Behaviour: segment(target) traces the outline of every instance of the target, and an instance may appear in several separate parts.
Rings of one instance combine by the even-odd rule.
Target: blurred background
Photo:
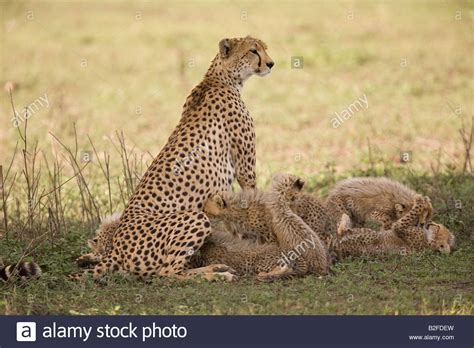
[[[355,167],[384,165],[407,166],[417,171],[443,170],[447,165],[463,169],[465,148],[459,132],[463,124],[469,130],[473,109],[473,39],[472,30],[473,4],[468,1],[199,1],[121,1],[111,2],[73,1],[2,1],[1,63],[0,142],[1,162],[7,162],[18,138],[18,132],[14,125],[8,90],[12,89],[16,112],[29,108],[28,132],[31,139],[38,140],[40,149],[49,156],[57,145],[49,131],[68,143],[73,139],[73,122],[77,127],[79,151],[92,152],[86,135],[90,136],[99,151],[114,151],[110,141],[116,138],[116,130],[123,131],[127,144],[150,159],[158,153],[179,120],[183,103],[193,86],[199,83],[216,53],[219,39],[249,35],[260,38],[268,44],[268,52],[276,64],[271,76],[250,78],[243,90],[243,97],[256,123],[257,137],[258,177],[265,181],[272,172],[283,170],[306,175],[318,175],[326,170],[343,172]],[[334,129],[332,119],[350,108],[352,116]],[[366,98],[368,106],[353,103],[360,98]],[[120,166],[120,161],[112,157],[111,167]]]

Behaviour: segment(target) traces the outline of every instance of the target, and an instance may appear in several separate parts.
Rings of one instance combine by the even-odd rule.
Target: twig
[[[472,116],[471,121],[471,128],[469,132],[466,131],[464,121],[465,120],[461,119],[462,125],[461,124],[461,129],[459,131],[464,147],[464,157],[463,172],[465,173],[469,167],[470,172],[472,173],[473,171],[471,160],[471,153],[474,134],[474,116]]]
[[[83,202],[83,208],[87,214],[90,218],[90,222],[92,223],[100,220],[100,210],[93,196],[90,191],[89,187],[86,181],[81,168],[77,160],[77,130],[74,124],[75,145],[76,147],[74,152],[57,137],[53,133],[49,132],[52,137],[64,148],[69,155],[69,159],[72,167],[75,173],[77,178],[80,191],[81,198]],[[85,198],[84,192],[87,196],[87,201]],[[95,213],[92,212],[94,209]]]
[[[3,221],[4,228],[6,237],[8,234],[8,222],[7,224],[8,218],[6,204],[6,202],[4,190],[4,182],[3,171],[3,167],[4,166],[0,165],[0,193],[2,201]]]
[[[99,155],[91,139],[88,134],[88,140],[91,145],[99,164],[99,166],[107,182],[108,188],[109,210],[109,214],[113,214],[112,207],[111,183],[110,176],[110,155],[108,154],[104,151],[104,164],[103,166]]]
[[[368,149],[369,159],[369,163],[370,163],[372,175],[376,174],[375,173],[374,164],[372,154],[372,150],[370,141],[369,137],[367,137]]]

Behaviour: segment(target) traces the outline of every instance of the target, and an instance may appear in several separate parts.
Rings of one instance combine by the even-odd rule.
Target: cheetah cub
[[[242,239],[246,239],[260,243],[269,243],[277,241],[272,228],[272,217],[266,201],[267,193],[256,189],[237,192],[226,192],[212,196],[206,203],[204,209],[214,227],[228,231]],[[319,199],[308,193],[302,192],[305,183],[301,178],[292,175],[280,174],[282,178],[286,178],[289,182],[285,188],[287,201],[291,210],[297,215],[326,243],[335,234],[336,225]]]
[[[202,247],[200,253],[206,263],[222,262],[239,271],[245,265],[247,273],[251,274],[259,271],[258,278],[267,281],[290,275],[301,275],[310,273],[327,274],[329,267],[329,259],[326,247],[317,234],[297,215],[290,209],[290,203],[295,201],[301,192],[304,182],[296,176],[284,174],[278,174],[274,178],[269,192],[251,191],[236,193],[225,193],[211,197],[205,204],[204,210],[211,220],[218,219],[225,222],[232,227],[232,233],[240,228],[245,229],[245,233],[253,232],[257,240],[260,239],[264,244],[248,241],[241,241],[235,236],[225,242],[214,242],[211,236],[211,243]]]
[[[297,176],[278,173],[274,177],[269,191],[265,198],[267,208],[270,213],[272,220],[272,229],[281,248],[288,250],[288,256],[292,256],[293,252],[297,254],[308,263],[308,273],[325,274],[329,273],[330,257],[327,248],[316,233],[303,221],[303,219],[292,211],[290,206],[290,202],[294,202],[298,192],[302,190],[304,183]]]
[[[317,233],[317,234],[327,245],[336,233],[336,221],[332,219],[325,205],[317,198],[311,194],[302,191],[297,193],[296,197],[290,202],[290,209],[297,214],[313,231]]]
[[[330,192],[326,201],[326,205],[331,216],[334,221],[339,222],[344,213],[349,216],[354,226],[359,227],[364,226],[366,222],[372,221],[382,225],[382,229],[390,229],[393,223],[409,212],[413,206],[413,202],[416,192],[412,190],[400,183],[386,178],[352,178],[340,181]],[[425,223],[429,221],[433,213],[431,204],[429,204]]]
[[[432,222],[425,223],[432,210],[431,204],[428,197],[424,197],[416,194],[413,200],[412,207],[405,215],[394,223],[391,229],[377,231],[367,228],[351,228],[351,220],[348,215],[343,214],[338,229],[339,241],[338,250],[340,257],[355,256],[373,256],[391,253],[404,253],[425,250],[434,250],[443,253],[449,253],[454,246],[455,238],[453,234],[443,225]]]
[[[237,276],[257,276],[258,281],[268,282],[306,274],[308,269],[306,262],[302,259],[289,260],[287,263],[283,259],[283,251],[276,242],[262,244],[258,244],[251,240],[244,240],[223,230],[217,229],[212,231],[211,235],[201,248],[191,259],[190,263],[192,267],[202,267],[211,264],[219,263],[224,264],[232,268]]]
[[[266,208],[264,200],[264,192],[256,189],[251,190],[247,190],[236,193],[232,192],[224,192],[213,196],[205,202],[204,211],[211,221],[213,228],[227,231],[240,239],[251,241],[261,244],[275,242],[276,238],[271,229],[271,217]]]
[[[94,238],[87,241],[88,246],[93,250],[90,253],[82,255],[76,259],[76,262],[79,267],[84,267],[97,264],[97,263],[101,262],[103,256],[110,250],[112,246],[113,238],[115,232],[119,226],[120,221],[121,213],[115,213],[111,215],[104,218],[101,222],[95,233]]]

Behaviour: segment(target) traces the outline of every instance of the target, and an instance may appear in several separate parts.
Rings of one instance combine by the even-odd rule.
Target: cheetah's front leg
[[[408,213],[398,220],[393,224],[392,229],[397,236],[402,239],[406,241],[408,237],[408,231],[409,227],[414,227],[418,226],[422,223],[426,223],[423,220],[425,214],[425,209],[431,209],[431,203],[428,207],[427,199],[419,194],[414,197],[414,203],[412,209]]]
[[[240,186],[243,190],[254,189],[256,188],[256,150],[255,141],[256,137],[253,122],[248,113],[246,117],[238,121],[244,123],[239,127],[245,127],[249,130],[244,134],[238,134],[233,141],[231,152],[232,160],[235,167],[235,176]]]
[[[350,234],[355,233],[353,228],[351,219],[350,218],[347,214],[343,213],[339,222],[338,223],[337,232],[337,236],[340,238]]]
[[[367,219],[368,221],[372,221],[381,225],[381,227],[385,230],[387,230],[391,228],[393,223],[391,218],[385,213],[378,210],[373,210],[370,214]]]
[[[82,255],[76,259],[76,264],[80,267],[85,267],[98,264],[98,263],[102,261],[102,255],[94,253],[90,253]]]

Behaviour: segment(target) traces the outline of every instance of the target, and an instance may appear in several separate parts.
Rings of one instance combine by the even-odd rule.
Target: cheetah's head
[[[249,77],[255,74],[259,76],[264,76],[270,73],[274,63],[266,51],[267,47],[265,43],[258,39],[248,36],[244,38],[228,38],[222,39],[219,43],[219,54],[218,56],[224,69],[241,81],[245,81]]]
[[[292,202],[298,197],[302,190],[305,184],[304,180],[297,176],[289,174],[279,173],[273,176],[271,187],[272,192],[276,193],[288,202]]]
[[[450,253],[455,244],[455,237],[444,225],[436,223],[430,222],[423,227],[427,241],[430,246],[433,250],[448,254]]]
[[[206,214],[211,218],[216,219],[234,217],[242,217],[247,216],[249,210],[253,210],[258,209],[258,197],[260,194],[258,190],[245,190],[247,191],[233,192],[221,192],[210,197],[206,202],[203,209]]]

